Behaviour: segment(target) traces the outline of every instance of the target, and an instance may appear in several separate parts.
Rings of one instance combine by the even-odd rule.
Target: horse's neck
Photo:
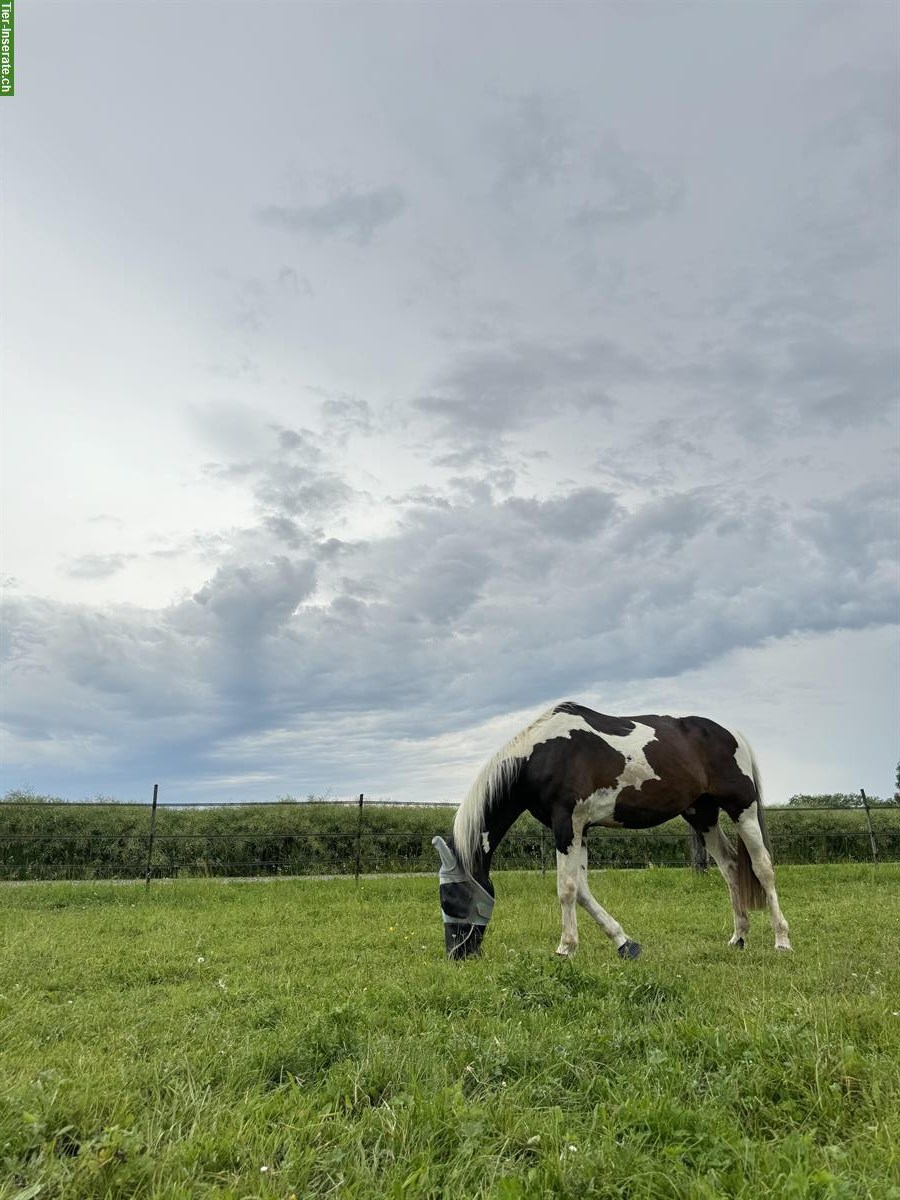
[[[477,854],[476,864],[485,876],[489,873],[494,852],[515,822],[526,809],[526,803],[521,799],[518,788],[514,787],[509,790],[500,803],[493,806],[485,819]],[[473,873],[477,879],[479,872],[477,868]]]

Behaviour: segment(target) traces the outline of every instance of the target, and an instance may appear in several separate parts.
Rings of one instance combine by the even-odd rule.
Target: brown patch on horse
[[[634,716],[633,721],[654,729],[656,736],[645,748],[644,755],[657,778],[644,781],[639,787],[629,786],[623,789],[616,801],[613,818],[617,823],[629,828],[647,828],[656,826],[682,813],[700,793],[707,791],[707,775],[703,755],[692,739],[686,737],[683,719],[654,715]]]

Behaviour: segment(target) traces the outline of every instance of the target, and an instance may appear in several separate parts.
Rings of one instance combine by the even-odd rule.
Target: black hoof
[[[735,949],[744,950],[745,948],[745,941],[742,937],[730,943]]]
[[[642,949],[641,945],[633,941],[629,940],[617,948],[618,956],[624,959],[636,959],[642,953]]]

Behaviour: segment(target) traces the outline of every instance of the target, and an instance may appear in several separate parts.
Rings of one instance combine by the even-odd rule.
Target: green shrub
[[[357,865],[364,874],[436,871],[437,862],[430,839],[437,833],[447,834],[452,824],[452,807],[363,805],[317,801],[297,802],[288,798],[270,805],[230,805],[188,809],[159,807],[151,865],[154,876],[206,875],[227,876],[353,873]],[[11,792],[0,802],[0,879],[139,878],[146,873],[150,811],[147,805],[117,804],[108,800],[73,805],[50,797]],[[870,860],[871,852],[864,812],[844,807],[821,812],[799,806],[767,810],[776,860],[787,864]],[[687,825],[677,820],[650,831],[593,830],[589,836],[592,867],[684,866],[688,860]],[[551,834],[525,813],[496,851],[497,869],[556,868]],[[900,809],[892,806],[874,809],[871,819],[881,860],[900,860]]]

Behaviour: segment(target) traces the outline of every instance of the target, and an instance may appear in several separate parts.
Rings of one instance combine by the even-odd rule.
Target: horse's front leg
[[[615,945],[621,958],[637,958],[641,952],[641,946],[629,938],[617,920],[600,905],[589,890],[587,871],[588,860],[587,846],[581,845],[579,852],[579,864],[577,901],[591,916]]]
[[[556,953],[563,957],[571,957],[575,953],[578,943],[577,923],[575,906],[578,895],[578,882],[580,839],[572,842],[567,851],[563,852],[557,851],[557,894],[560,902],[562,919],[562,934]]]

